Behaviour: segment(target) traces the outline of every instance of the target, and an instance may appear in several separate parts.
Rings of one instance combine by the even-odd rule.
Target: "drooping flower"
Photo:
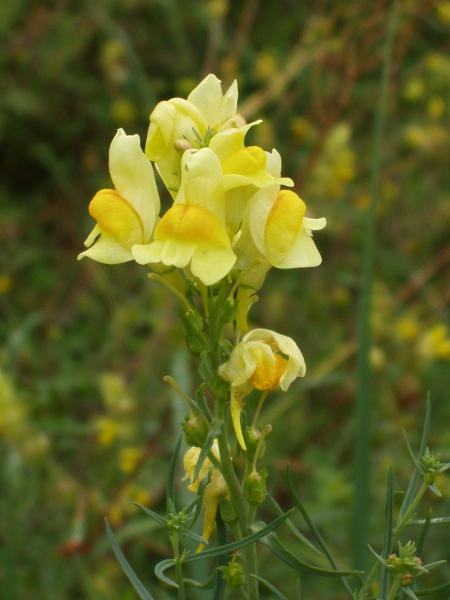
[[[183,480],[190,479],[188,490],[193,493],[197,493],[201,482],[210,472],[210,482],[206,485],[203,496],[204,516],[204,525],[202,537],[208,541],[213,531],[219,502],[219,497],[229,497],[230,493],[227,485],[222,475],[218,469],[214,469],[211,461],[207,457],[200,470],[198,477],[194,480],[194,475],[201,449],[197,447],[192,447],[187,450],[183,459],[183,463],[186,474]],[[219,453],[218,444],[216,440],[210,450],[218,460],[220,458]],[[200,551],[204,546],[202,543],[197,551]]]
[[[226,230],[226,224],[222,169],[218,158],[212,150],[205,148],[198,151],[186,151],[182,163],[183,181],[174,204],[165,214],[155,229],[153,242],[146,245],[134,245],[133,254],[138,263],[143,264],[161,262],[168,266],[172,265],[178,268],[185,268],[189,266],[191,273],[206,285],[212,285],[224,277],[231,269],[237,257],[231,249],[231,242]]]
[[[307,371],[304,359],[298,347],[292,339],[272,331],[264,329],[255,329],[247,334],[233,350],[227,362],[219,367],[219,375],[229,382],[231,387],[231,415],[237,438],[242,448],[246,451],[246,445],[243,438],[240,420],[240,414],[243,407],[242,398],[254,389],[267,392],[278,387],[285,391],[297,377],[303,377]]]
[[[134,244],[145,244],[150,242],[160,207],[160,202],[152,166],[141,149],[138,135],[126,135],[123,130],[119,129],[111,144],[109,154],[109,170],[116,190],[105,189],[98,192],[89,205],[89,213],[98,222],[84,244],[90,248],[79,255],[78,259],[87,256],[99,262],[110,264],[122,263],[134,259],[131,250]]]

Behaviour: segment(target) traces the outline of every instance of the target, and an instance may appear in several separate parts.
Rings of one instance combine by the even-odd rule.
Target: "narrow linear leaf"
[[[383,557],[386,559],[391,554],[394,523],[393,525],[394,491],[393,484],[392,467],[389,469],[386,504],[386,518],[385,539],[383,553]],[[384,563],[381,568],[380,579],[380,589],[379,593],[381,600],[386,600],[388,596],[389,573]]]
[[[211,589],[213,586],[214,588],[216,573],[214,570],[213,572],[210,576],[206,581],[202,583],[189,578],[183,578],[184,583],[187,584],[192,585],[200,589]]]
[[[297,557],[286,548],[279,540],[275,533],[272,532],[261,538],[260,543],[267,546],[275,555],[288,565],[297,570],[305,571],[314,573],[320,576],[329,577],[339,577],[360,574],[363,572],[357,571],[333,571],[308,564]],[[257,523],[253,528],[258,526]]]
[[[193,481],[196,480],[207,456],[210,451],[215,439],[221,428],[222,424],[215,419],[211,424],[211,428],[207,436],[204,444],[199,455],[194,473]]]
[[[200,535],[192,531],[185,529],[184,530],[180,532],[180,536],[184,536],[189,538],[199,543],[208,545],[209,542],[206,540]]]
[[[105,517],[105,524],[107,535],[111,543],[114,552],[123,570],[139,596],[143,600],[154,600],[150,593],[146,590],[126,559],[116,542],[111,528],[107,519]]]
[[[182,441],[182,436],[180,436],[171,459],[169,466],[168,474],[167,493],[167,513],[170,514],[170,505],[175,506],[175,488],[174,483],[175,477],[176,465]]]
[[[290,468],[290,465],[288,465],[285,472],[287,480],[288,486],[296,506],[302,515],[321,548],[328,559],[332,567],[337,571],[339,570],[338,566],[331,553],[327,545],[302,504],[297,494],[293,484]],[[342,583],[350,597],[353,597],[353,592],[350,586],[346,580],[342,578]]]
[[[160,562],[155,566],[154,571],[155,575],[162,581],[171,587],[178,589],[179,588],[178,584],[164,574],[165,570],[171,567],[175,566],[175,561],[172,559],[167,559]]]
[[[261,577],[257,576],[258,575],[251,574],[251,577],[256,579],[265,585],[268,589],[272,591],[279,600],[288,600],[276,587],[266,580]]]
[[[294,535],[297,539],[306,545],[311,549],[321,555],[324,554],[314,546],[294,525],[290,519],[287,519],[285,523],[289,529]],[[267,494],[264,503],[278,516],[284,514],[281,508],[276,501],[271,495]]]
[[[135,502],[134,504],[138,507],[149,516],[165,528],[167,528],[167,524],[166,519],[165,519],[161,516],[155,512],[145,507],[139,503]]]
[[[450,523],[450,517],[440,517],[442,518],[438,518],[432,519],[430,521],[430,525],[436,525],[446,523]],[[415,520],[410,522],[409,525],[413,525],[420,526],[424,525],[426,521],[426,519],[422,519],[420,520]]]
[[[182,562],[186,563],[219,556],[242,548],[258,540],[278,527],[295,509],[292,509],[291,511],[276,519],[268,525],[246,537],[240,540],[212,549],[206,550],[189,556]]]
[[[430,508],[428,512],[422,529],[419,536],[417,543],[417,551],[416,555],[420,557],[422,556],[426,539],[431,523],[432,508]]]
[[[417,600],[417,598],[415,594],[412,589],[408,586],[403,586],[403,590],[402,588],[403,593],[410,597],[413,600]]]
[[[210,423],[214,420],[210,410],[203,392],[206,387],[206,383],[202,383],[202,384],[195,394],[197,404],[201,411],[208,421]]]
[[[447,583],[431,588],[426,589],[418,591],[415,592],[416,596],[420,597],[423,596],[434,594],[442,591],[450,589],[450,582],[447,582]]]
[[[419,473],[417,469],[416,462],[405,433],[404,434],[405,440],[408,452],[412,459],[414,467],[414,471],[412,475],[402,503],[400,507],[396,523],[398,526],[413,501],[419,478]],[[425,413],[424,424],[419,452],[419,457],[424,455],[427,447],[430,427],[430,418],[431,408],[430,395],[428,392],[427,396]]]

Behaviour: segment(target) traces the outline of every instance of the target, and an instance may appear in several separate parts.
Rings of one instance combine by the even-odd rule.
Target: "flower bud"
[[[204,327],[203,318],[197,311],[193,310],[191,311],[180,311],[179,315],[182,322],[184,331],[185,331],[186,335],[194,335],[198,333],[203,331]]]
[[[243,484],[244,495],[247,501],[252,504],[261,504],[265,500],[266,492],[266,479],[268,474],[266,467],[259,472],[251,473],[245,477]]]
[[[252,462],[260,440],[262,435],[260,431],[253,428],[247,426],[243,432],[243,436],[247,449],[247,460]],[[260,447],[258,458],[262,458],[266,448],[266,444],[264,440]]]
[[[229,496],[220,496],[219,501],[220,513],[223,521],[228,524],[234,523],[238,520],[239,516],[235,507]]]
[[[185,338],[186,346],[189,353],[197,357],[204,349],[204,345],[202,340],[195,335],[187,335],[186,333]]]
[[[232,559],[227,566],[219,567],[218,570],[222,571],[223,578],[226,582],[229,588],[234,589],[241,587],[244,583],[244,574],[243,567]]]
[[[182,424],[182,428],[185,433],[185,440],[187,445],[201,448],[205,442],[209,429],[208,424],[200,417],[196,416],[193,418],[186,417],[184,422]]]

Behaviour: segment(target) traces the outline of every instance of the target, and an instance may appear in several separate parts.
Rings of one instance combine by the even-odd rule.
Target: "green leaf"
[[[180,531],[180,536],[184,536],[194,540],[200,543],[208,545],[209,542],[203,538],[203,537],[196,533],[187,529],[182,529],[184,530]]]
[[[306,545],[311,549],[321,555],[324,554],[319,550],[304,536],[298,530],[293,524],[291,520],[287,518],[286,525],[296,538]],[[267,494],[264,503],[278,516],[284,514],[281,508],[273,497]]]
[[[422,556],[424,548],[426,538],[431,524],[432,509],[430,508],[427,514],[427,516],[424,522],[424,525],[420,533],[417,543],[417,550],[416,555],[420,557]]]
[[[447,590],[450,589],[450,582],[447,582],[447,583],[431,588],[426,589],[418,591],[415,592],[418,597],[424,596],[437,593],[441,591]]]
[[[174,483],[176,467],[177,460],[181,445],[182,441],[182,436],[180,436],[171,459],[169,466],[168,474],[167,493],[167,513],[170,514],[170,505],[175,506],[175,488]]]
[[[163,527],[167,529],[167,521],[162,516],[151,510],[138,503],[133,503]]]
[[[417,469],[416,461],[412,452],[405,433],[404,435],[408,451],[410,454],[415,468],[411,478],[409,484],[399,511],[396,524],[399,524],[414,500],[415,492],[419,479],[420,475]],[[419,452],[419,457],[424,455],[427,447],[430,427],[430,416],[431,410],[430,395],[428,392],[427,397],[424,424]]]
[[[192,585],[198,588],[203,589],[210,589],[214,586],[215,582],[216,573],[217,572],[213,571],[209,578],[204,582],[202,583],[192,579],[188,578],[183,578],[184,583],[187,584]]]
[[[276,587],[266,580],[261,577],[257,576],[258,575],[251,574],[251,577],[256,579],[265,585],[268,589],[272,591],[279,600],[288,600]]]
[[[258,540],[268,533],[272,531],[286,519],[295,509],[292,510],[280,517],[279,517],[272,522],[261,529],[242,539],[216,548],[203,551],[189,556],[182,562],[186,563],[219,556],[242,548]]]
[[[288,565],[297,570],[314,573],[317,575],[325,577],[340,577],[361,574],[361,571],[334,571],[314,566],[303,561],[290,552],[279,540],[275,533],[272,532],[261,538],[260,542],[265,545],[279,558]]]
[[[430,525],[437,525],[445,523],[450,523],[450,517],[442,517],[438,518],[432,519],[431,518]],[[426,521],[425,519],[420,519],[422,520],[415,520],[410,522],[409,525],[414,525],[419,526],[424,525]]]
[[[105,523],[106,531],[114,552],[124,572],[127,576],[139,596],[143,600],[155,600],[147,591],[136,575],[117,544],[110,526],[106,518],[105,519]]]
[[[196,401],[198,406],[205,417],[210,424],[214,420],[210,410],[203,392],[206,387],[206,383],[202,383],[202,384],[195,394]]]
[[[386,503],[386,507],[385,511],[386,515],[385,541],[384,543],[383,556],[385,559],[391,554],[393,534],[393,527],[394,491],[393,485],[392,466],[389,470],[388,478],[388,482]],[[380,575],[380,589],[379,593],[381,600],[386,600],[388,596],[389,573],[385,565],[383,564]]]
[[[199,455],[194,473],[194,481],[196,480],[199,474],[201,468],[207,456],[210,451],[216,437],[222,427],[222,423],[214,419],[211,424],[211,428],[207,436],[204,444]]]
[[[174,559],[167,559],[160,562],[155,566],[154,571],[155,575],[162,581],[168,585],[177,589],[179,588],[178,584],[171,579],[164,575],[164,571],[169,568],[175,565]]]
[[[409,586],[403,586],[402,589],[403,592],[411,598],[413,599],[411,600],[417,600],[417,596],[415,594]]]

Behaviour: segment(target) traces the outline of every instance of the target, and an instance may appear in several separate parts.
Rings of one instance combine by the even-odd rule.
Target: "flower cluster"
[[[257,146],[245,146],[245,137],[248,130],[259,121],[248,124],[237,112],[237,86],[236,81],[223,95],[220,82],[214,75],[209,75],[192,91],[187,100],[176,98],[159,103],[151,115],[145,154],[140,147],[139,137],[127,135],[120,128],[111,145],[109,156],[110,175],[116,189],[99,191],[90,203],[89,213],[98,222],[84,244],[90,248],[79,255],[109,264],[122,263],[133,259],[140,264],[149,265],[158,272],[167,267],[183,268],[185,277],[199,279],[205,286],[211,286],[229,274],[232,269],[239,269],[243,274],[242,282],[253,294],[261,285],[270,266],[281,268],[309,267],[320,264],[321,258],[311,238],[311,231],[325,227],[325,219],[312,219],[305,216],[306,204],[292,191],[279,189],[281,185],[293,187],[292,179],[281,177],[281,157],[275,149],[270,153]],[[173,205],[160,217],[160,202],[153,171],[152,161],[173,199]]]
[[[277,151],[267,152],[257,146],[245,146],[247,130],[260,122],[247,123],[237,112],[237,85],[235,81],[223,95],[220,80],[209,74],[186,99],[176,98],[159,103],[150,116],[150,125],[144,154],[138,135],[127,135],[121,128],[113,139],[109,154],[109,166],[114,188],[99,191],[89,204],[89,212],[97,223],[84,244],[89,248],[80,254],[103,263],[114,264],[134,260],[155,272],[150,276],[168,285],[182,301],[185,308],[180,314],[189,352],[200,359],[199,372],[214,398],[214,416],[200,388],[195,401],[185,397],[172,377],[165,378],[183,398],[189,415],[183,426],[189,448],[183,459],[190,492],[202,495],[204,510],[204,541],[210,538],[219,507],[223,522],[231,525],[239,520],[240,536],[249,530],[256,506],[265,500],[267,470],[257,471],[257,462],[264,452],[264,439],[272,429],[270,425],[258,430],[259,412],[268,393],[276,388],[286,391],[294,380],[306,374],[305,361],[296,343],[290,338],[265,329],[248,330],[247,313],[270,267],[285,269],[320,265],[321,257],[312,239],[312,231],[323,229],[326,220],[307,217],[305,201],[288,188],[294,185],[293,180],[281,176],[281,157]],[[248,468],[241,488],[233,469],[225,422],[230,412],[237,442],[245,453]],[[261,391],[261,398],[251,426],[244,426],[243,400],[253,389]],[[174,202],[163,215],[154,173],[155,167]],[[224,327],[232,322],[238,336],[235,347],[223,338]],[[132,448],[124,458],[125,469],[131,470],[137,455]],[[228,574],[236,585],[241,579]],[[232,570],[238,572],[241,567],[234,565]]]

